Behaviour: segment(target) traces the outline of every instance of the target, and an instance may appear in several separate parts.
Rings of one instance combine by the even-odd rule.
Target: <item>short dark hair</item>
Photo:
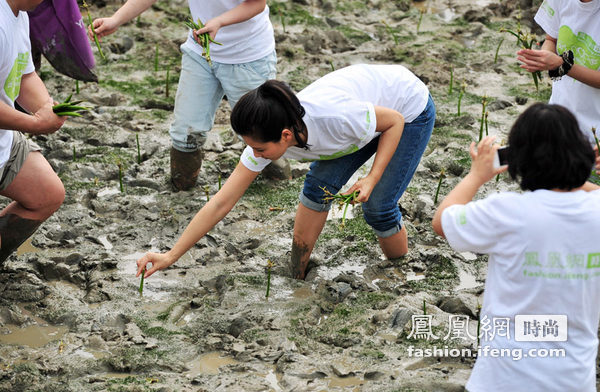
[[[567,108],[556,104],[535,103],[523,112],[516,120],[510,131],[508,139],[509,148],[508,155],[508,171],[511,177],[516,180],[520,179],[520,186],[523,190],[552,189],[570,190],[582,186],[590,176],[595,159],[595,155],[590,143],[580,130],[576,118]]]
[[[243,95],[233,108],[230,119],[233,130],[238,134],[244,136],[249,136],[261,142],[276,142],[280,140],[282,132],[286,128],[292,130],[298,142],[298,146],[308,150],[308,145],[299,135],[305,132],[306,127],[303,120],[305,110],[292,90],[286,83],[276,80],[268,80],[257,88]]]

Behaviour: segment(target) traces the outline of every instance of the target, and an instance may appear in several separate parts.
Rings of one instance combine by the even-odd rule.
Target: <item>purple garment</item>
[[[61,73],[78,80],[97,82],[97,76],[90,70],[96,66],[87,34],[86,27],[76,0],[45,0],[29,13],[30,25],[30,37],[33,51],[37,50],[42,53],[55,69]]]

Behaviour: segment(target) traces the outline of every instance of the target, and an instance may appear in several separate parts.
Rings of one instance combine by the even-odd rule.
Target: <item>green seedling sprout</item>
[[[502,44],[504,40],[504,36],[500,41],[498,45],[497,46],[495,53],[494,60],[494,64],[496,64],[497,63],[499,51]]]
[[[267,267],[266,265],[267,271],[267,281],[266,294],[266,298],[268,298],[270,293],[271,272],[272,266],[273,268],[274,264],[271,260],[267,260]]]
[[[203,33],[198,35],[198,39],[197,43],[201,45],[203,49],[203,56],[207,61],[210,66],[212,66],[212,62],[210,56],[210,42],[219,45],[223,44],[212,39],[209,33]],[[199,18],[197,24],[190,17],[188,21],[184,22],[186,26],[193,30],[198,30],[205,27]]]
[[[439,179],[435,195],[434,200],[434,204],[437,204],[439,194],[443,180],[445,177],[445,170],[442,168],[440,172]]]
[[[79,94],[80,93],[79,80],[75,80],[75,88],[76,94]]]
[[[138,290],[141,297],[143,294],[143,288],[144,280],[144,276],[146,272],[146,269],[145,266],[141,273],[141,276],[139,288]]]
[[[280,8],[279,10],[279,14],[282,26],[282,27],[284,34],[286,33],[286,29],[285,16],[282,10]]]
[[[218,190],[220,190],[222,186],[222,177],[220,172],[218,175]]]
[[[170,69],[170,65],[167,65],[165,85],[165,95],[167,99],[169,96],[169,87]]]
[[[76,150],[75,146],[72,147],[73,157],[73,161],[75,162],[77,158],[76,154]]]
[[[206,184],[203,188],[205,192],[206,197],[207,201],[206,199],[207,202],[210,201],[210,193],[209,195],[210,187],[207,185]]]
[[[355,191],[352,193],[347,195],[337,194],[334,195],[324,187],[320,187],[324,193],[323,201],[327,202],[335,200],[337,201],[340,207],[344,207],[341,226],[342,228],[345,227],[345,222],[347,210],[349,205],[354,203],[358,195],[359,191]]]
[[[423,315],[427,315],[426,308],[426,302],[424,298],[423,300]]]
[[[159,56],[159,47],[157,43],[155,47],[154,65],[154,71],[157,72],[158,72]]]
[[[488,121],[489,113],[490,112],[486,111],[485,116],[484,123],[485,121],[485,132],[486,136],[489,136]]]
[[[392,37],[396,46],[397,44],[398,46],[399,42],[397,35],[392,27],[388,24],[387,24],[385,20],[382,20],[381,22],[386,28],[386,29],[388,32]]]
[[[454,78],[453,71],[453,67],[451,64],[450,71],[450,80],[449,84],[448,95],[451,95],[453,92],[453,86]]]
[[[139,137],[139,133],[136,133],[136,138],[137,156],[137,163],[140,164],[141,164],[141,159],[140,146]]]
[[[55,114],[59,116],[65,116],[80,117],[82,116],[80,112],[90,110],[90,107],[80,106],[78,105],[83,101],[77,101],[71,102],[72,94],[70,94],[64,102],[54,105],[52,109]]]
[[[91,29],[93,35],[94,41],[97,47],[98,51],[100,55],[103,60],[107,60],[102,50],[97,36],[94,28],[93,23],[91,16],[89,12],[89,8],[85,0],[83,2],[83,6],[86,10],[88,21],[88,23]]]
[[[141,27],[141,15],[137,15],[139,16],[136,19],[136,27]]]
[[[482,98],[482,111],[480,123],[479,140],[480,142],[483,136],[484,127],[486,123],[485,119],[486,119],[487,96],[485,94]]]
[[[477,318],[478,316],[477,329],[477,333],[476,331],[477,337],[477,347],[481,346],[480,345],[480,333],[481,315],[481,306],[478,302],[477,307],[478,311]]]
[[[416,29],[416,32],[418,35],[420,27],[422,21],[423,15],[425,12],[426,11],[422,9],[419,11],[420,13]]]
[[[333,63],[330,59],[329,63],[331,70],[331,72],[335,71],[335,68]]]
[[[461,88],[459,92],[457,108],[457,116],[460,116],[461,114],[461,105],[462,99],[464,95],[466,87],[466,83],[464,81],[461,86]]]
[[[506,32],[516,37],[517,39],[517,44],[526,49],[531,49],[536,40],[535,36],[531,34],[527,34],[523,33],[519,24],[516,32],[508,29],[502,28],[501,27],[500,32]],[[539,92],[539,80],[541,80],[542,76],[540,71],[536,71],[531,73],[537,92]]]

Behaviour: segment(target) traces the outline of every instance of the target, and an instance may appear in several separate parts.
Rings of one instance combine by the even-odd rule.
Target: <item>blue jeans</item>
[[[204,58],[196,53],[182,47],[182,66],[175,100],[174,113],[174,120],[170,127],[170,132],[173,148],[185,152],[195,151],[203,145],[206,138],[206,134],[213,126],[216,111],[222,99],[226,94],[229,104],[232,108],[242,96],[249,91],[260,86],[264,82],[275,77],[277,60],[275,52],[265,57],[248,63],[236,64],[229,64],[213,62],[212,68]]]
[[[413,177],[433,130],[435,119],[435,105],[430,95],[428,102],[422,113],[413,121],[405,124],[401,139],[395,152],[378,183],[374,188],[367,202],[361,204],[365,220],[371,226],[378,237],[385,238],[393,235],[401,230],[402,217],[397,203]],[[328,211],[331,207],[331,203],[323,202],[324,192],[320,187],[326,187],[331,193],[336,194],[346,183],[355,171],[359,169],[377,150],[379,136],[364,147],[354,153],[332,160],[315,161],[311,165],[306,177],[303,190],[300,195],[300,201],[305,207],[317,211]]]

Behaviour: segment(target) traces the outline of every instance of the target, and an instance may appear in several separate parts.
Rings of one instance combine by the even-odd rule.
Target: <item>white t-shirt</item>
[[[210,56],[213,61],[228,64],[239,64],[254,61],[271,54],[275,49],[275,45],[273,28],[269,19],[269,7],[265,6],[264,10],[257,15],[245,21],[220,28],[217,33],[215,40],[223,45],[210,44]],[[244,0],[188,0],[190,11],[194,21],[200,19],[203,23],[241,4]],[[202,55],[202,47],[194,41],[193,36],[190,29],[187,41],[182,45],[186,48]]]
[[[598,325],[600,314],[600,243],[597,236],[600,231],[600,191],[554,192],[545,189],[521,194],[511,192],[496,194],[485,199],[447,208],[442,215],[442,227],[450,246],[456,250],[489,254],[488,271],[480,319],[510,318],[510,337],[498,336],[481,342],[482,346],[500,349],[522,349],[523,358],[517,361],[508,356],[500,358],[479,356],[466,386],[470,392],[483,391],[596,391],[596,362]],[[515,340],[515,315],[567,315],[567,342],[524,342]],[[565,348],[566,356],[562,358],[539,358],[525,357],[530,348]]]
[[[29,35],[29,22],[27,13],[21,11],[16,18],[11,8],[5,0],[0,0],[0,100],[4,103],[14,108],[14,102],[19,94],[22,75],[33,72],[34,68],[30,53],[31,49]],[[12,144],[12,130],[0,130],[0,168],[3,168],[9,157]],[[1,177],[2,170],[0,170]]]
[[[429,95],[427,87],[412,72],[400,65],[372,65],[358,64],[337,70],[324,76],[308,86],[297,95],[306,112],[303,120],[307,127],[309,150],[296,147],[289,147],[283,157],[307,161],[334,159],[357,151],[366,145],[379,134],[376,130],[376,120],[374,105],[395,109],[403,115],[407,123],[413,121],[425,109]],[[255,157],[251,148],[248,145],[241,155],[241,162],[251,171],[260,171],[271,162],[267,159]]]
[[[550,36],[557,39],[557,50],[559,54],[567,50],[573,50],[575,63],[594,70],[600,70],[600,0],[593,0],[587,3],[576,0],[545,0],[535,16],[535,20],[545,31]],[[592,126],[596,128],[600,137],[600,89],[589,86],[566,75],[559,80],[553,82],[552,93],[549,103],[563,105],[572,111],[578,120],[580,128],[584,135],[593,142]]]

